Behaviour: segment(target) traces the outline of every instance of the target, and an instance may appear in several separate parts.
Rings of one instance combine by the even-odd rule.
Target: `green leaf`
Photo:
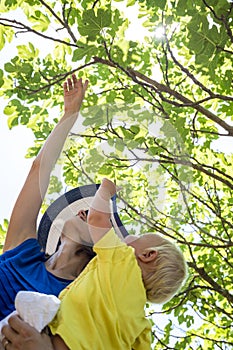
[[[127,7],[132,6],[134,5],[136,0],[127,0]]]
[[[132,92],[128,90],[124,90],[122,93],[122,94],[124,97],[125,102],[130,103],[134,103],[135,101],[135,96]]]
[[[187,1],[185,0],[179,0],[177,4],[176,5],[176,12],[178,16],[183,16],[187,11]]]
[[[10,117],[9,117],[7,121],[9,129],[13,129],[11,128],[19,124],[19,119],[18,115],[14,114]]]
[[[4,83],[4,77],[3,79],[4,74],[2,69],[0,69],[0,88]]]
[[[135,135],[139,133],[140,129],[141,128],[137,125],[133,125],[129,127],[131,128],[129,129],[134,133],[132,134],[136,134]]]
[[[216,26],[214,26],[209,30],[208,35],[208,36],[212,41],[217,43],[218,41],[219,43],[219,34]]]
[[[114,103],[115,100],[117,96],[117,92],[112,90],[113,91],[109,91],[111,92],[107,95],[106,100],[106,102],[110,103]]]
[[[195,60],[197,65],[206,65],[208,61],[209,57],[205,54],[199,54],[201,55],[197,55],[195,58]]]
[[[43,32],[47,30],[49,25],[50,25],[50,20],[48,16],[43,14],[43,13],[39,11],[35,11],[35,15],[30,16],[30,21],[37,23],[32,26],[33,29],[37,31],[41,31]]]
[[[91,53],[92,56],[95,56],[96,48],[94,45],[83,45],[83,48],[79,48],[73,51],[73,55],[72,60],[74,62],[78,61],[82,59],[89,53]]]
[[[157,1],[156,2],[156,6],[157,6],[162,10],[164,10],[166,6],[167,1],[165,0],[159,0]],[[152,0],[147,0],[148,5],[152,7],[155,5],[154,1]]]
[[[12,64],[13,63],[7,62],[9,63],[5,63],[4,68],[7,72],[11,73],[17,71],[17,67]]]
[[[203,53],[209,57],[210,57],[214,54],[216,47],[216,46],[211,43],[208,42],[205,46],[204,51]]]
[[[107,27],[111,25],[111,11],[109,10],[98,9],[96,13],[94,9],[89,9],[84,12],[83,15],[81,22],[79,24],[79,28],[78,28],[80,35],[86,36],[91,40],[95,40],[96,36],[100,34],[103,29],[103,28]]]
[[[106,175],[106,176],[111,174],[112,172],[112,167],[110,166],[104,165],[101,167],[100,168],[98,172],[100,175]]]
[[[125,147],[125,146],[122,140],[118,139],[116,139],[115,144],[116,150],[121,151],[119,152],[123,152],[123,151]]]
[[[9,106],[9,105],[5,107],[4,110],[4,114],[8,115],[8,116],[13,114],[15,111],[15,107],[13,106]]]
[[[24,73],[25,74],[31,74],[33,70],[33,67],[28,63],[23,63],[21,67],[20,68],[20,72]]]
[[[5,44],[5,39],[3,27],[0,27],[0,49],[1,51],[4,46]]]

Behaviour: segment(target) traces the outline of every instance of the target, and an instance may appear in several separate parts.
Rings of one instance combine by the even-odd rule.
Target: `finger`
[[[5,339],[6,339],[10,342],[12,342],[18,334],[16,331],[9,326],[4,326],[2,329],[2,333]],[[5,343],[3,342],[4,347],[5,347]]]
[[[81,90],[83,87],[82,78],[79,78],[76,83],[76,86],[74,86]]]
[[[67,80],[68,85],[68,89],[71,90],[73,88],[73,84],[71,79],[69,77]]]
[[[77,87],[77,84],[78,80],[75,74],[72,74],[72,78],[74,87]]]
[[[84,93],[86,91],[89,83],[88,79],[87,81],[86,79],[83,87],[84,89]]]
[[[26,337],[33,334],[37,331],[27,323],[22,320],[19,316],[13,316],[8,319],[9,326],[4,326],[2,330],[2,334],[8,339],[10,343],[14,344],[16,340],[19,337]],[[11,349],[12,345],[10,344],[7,346],[8,350]]]
[[[63,87],[64,93],[68,92],[68,86],[66,81],[63,85]]]
[[[6,348],[9,343],[9,341],[4,337],[1,342],[2,347],[0,347],[0,349],[6,349]]]
[[[76,82],[78,80],[76,76],[76,74],[72,74],[73,83],[74,82]]]
[[[24,328],[29,326],[28,324],[19,317],[19,315],[14,315],[9,318],[8,323],[10,327],[12,330],[13,331],[18,332],[16,333],[20,333],[20,331]]]
[[[0,350],[4,350],[4,347],[2,342],[0,340]]]
[[[9,350],[11,347],[11,343],[8,339],[4,338],[2,341],[3,347],[5,350]]]

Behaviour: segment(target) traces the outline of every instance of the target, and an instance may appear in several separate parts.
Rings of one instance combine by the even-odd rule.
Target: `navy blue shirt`
[[[2,319],[15,309],[14,302],[17,293],[22,290],[27,291],[34,291],[58,296],[61,290],[65,288],[71,281],[57,277],[46,270],[45,264],[46,258],[44,253],[40,251],[40,247],[37,240],[32,238],[25,241],[18,246],[11,250],[7,251],[0,256],[0,320]]]

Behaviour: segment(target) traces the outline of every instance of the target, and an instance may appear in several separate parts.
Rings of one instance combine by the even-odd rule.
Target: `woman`
[[[44,333],[40,334],[19,318],[14,316],[9,321],[9,326],[3,327],[4,338],[2,344],[6,350],[25,350],[54,349],[58,350],[95,349],[133,349],[142,350],[151,349],[151,326],[145,315],[145,305],[147,300],[157,303],[162,303],[169,300],[179,289],[185,280],[187,268],[183,255],[179,249],[171,242],[157,234],[146,234],[138,236],[128,236],[122,241],[111,227],[111,218],[110,198],[114,195],[116,188],[115,184],[104,178],[90,206],[87,221],[97,257],[91,261],[80,276],[64,290],[59,294],[60,306],[58,312],[49,327],[52,334],[51,338]],[[75,225],[69,231],[76,230]]]
[[[9,314],[14,310],[14,302],[17,292],[21,290],[26,290],[42,292],[46,294],[51,294],[58,295],[70,282],[76,278],[94,255],[91,247],[79,243],[90,242],[90,238],[86,236],[87,232],[80,232],[80,238],[74,237],[76,242],[65,233],[69,231],[69,225],[74,224],[78,225],[83,222],[83,213],[81,212],[66,224],[62,230],[61,239],[61,243],[58,250],[47,261],[44,253],[40,251],[40,247],[37,240],[36,225],[39,212],[46,192],[49,184],[50,176],[52,170],[61,152],[68,134],[77,119],[88,84],[87,79],[84,83],[73,74],[72,78],[68,78],[63,87],[64,91],[64,113],[61,119],[52,132],[34,161],[21,191],[14,206],[10,220],[2,255],[0,257],[0,320]]]

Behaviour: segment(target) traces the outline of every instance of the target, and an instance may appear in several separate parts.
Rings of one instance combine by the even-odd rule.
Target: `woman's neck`
[[[75,249],[60,249],[52,256],[46,261],[45,265],[47,270],[57,277],[74,280],[82,271],[91,259],[91,257],[80,248],[76,247]]]

